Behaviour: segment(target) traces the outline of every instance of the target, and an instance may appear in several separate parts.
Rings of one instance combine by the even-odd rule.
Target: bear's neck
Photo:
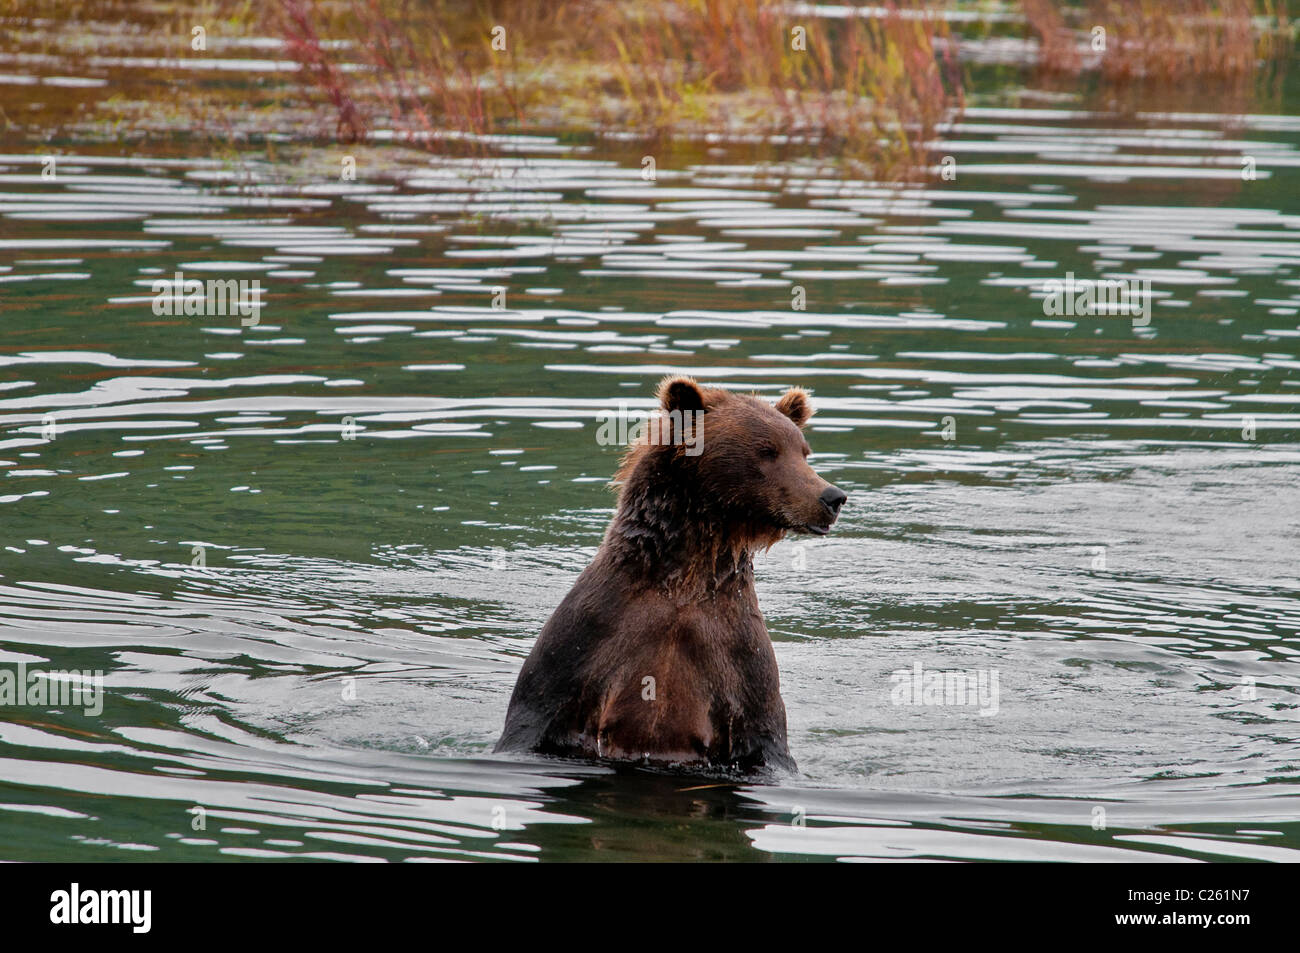
[[[753,585],[753,541],[750,533],[719,518],[684,482],[663,471],[653,474],[637,473],[622,489],[617,512],[605,536],[603,548],[634,580],[669,592],[681,598],[694,598],[704,595],[738,595]]]

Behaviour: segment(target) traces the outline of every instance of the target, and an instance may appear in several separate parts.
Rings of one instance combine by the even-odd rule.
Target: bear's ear
[[[813,410],[808,393],[800,388],[791,388],[776,402],[776,409],[786,416],[797,426],[802,428],[813,414]]]
[[[694,379],[687,377],[668,377],[663,380],[658,391],[658,398],[665,411],[704,411],[704,399],[701,389]]]

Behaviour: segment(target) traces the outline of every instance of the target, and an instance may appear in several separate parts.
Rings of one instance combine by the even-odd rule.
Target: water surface
[[[936,146],[957,161],[957,179],[907,187],[844,178],[820,162],[761,163],[738,145],[684,145],[659,157],[657,181],[641,178],[643,146],[568,137],[499,137],[478,158],[435,156],[397,144],[359,149],[356,181],[339,179],[339,149],[217,157],[178,145],[61,144],[52,180],[38,148],[11,142],[0,168],[0,666],[105,672],[105,710],[0,707],[0,853],[7,860],[478,860],[697,859],[1300,860],[1297,718],[1300,592],[1295,555],[1300,516],[1300,117],[1150,109],[1118,116],[1086,103],[987,95]],[[538,630],[593,554],[611,513],[618,449],[596,443],[597,415],[621,406],[644,413],[659,377],[672,371],[773,397],[792,384],[814,390],[813,464],[851,498],[831,537],[783,542],[757,562],[758,592],[775,642],[799,774],[762,785],[491,755],[515,676]],[[1046,315],[1041,283],[1067,275],[1149,279],[1151,317]],[[262,309],[255,327],[232,315],[155,315],[153,285],[175,275],[260,281]],[[960,705],[893,705],[891,672],[997,672],[997,713]],[[69,96],[56,63],[0,78],[4,96]],[[113,87],[168,65],[112,61],[87,70]],[[232,65],[250,82],[277,60]]]

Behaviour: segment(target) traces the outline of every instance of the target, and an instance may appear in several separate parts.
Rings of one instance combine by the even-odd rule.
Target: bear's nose
[[[820,496],[820,500],[823,505],[829,512],[832,518],[837,517],[840,509],[847,498],[847,494],[835,486],[831,485],[826,488]]]

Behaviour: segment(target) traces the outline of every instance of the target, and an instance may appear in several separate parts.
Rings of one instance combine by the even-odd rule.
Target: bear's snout
[[[820,500],[821,504],[827,511],[832,521],[836,519],[842,506],[847,499],[847,494],[834,485],[830,485],[821,493]]]
[[[813,507],[817,511],[814,515],[810,510],[806,521],[799,526],[800,530],[821,536],[826,535],[838,517],[841,508],[847,499],[847,494],[837,487],[818,478],[818,482],[822,484],[822,488]]]

